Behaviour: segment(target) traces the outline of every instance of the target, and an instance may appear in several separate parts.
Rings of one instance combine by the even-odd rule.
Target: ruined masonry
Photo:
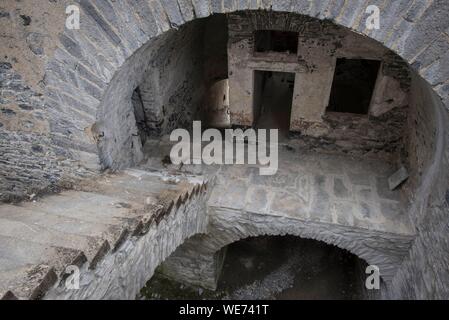
[[[247,238],[265,235],[291,235],[320,241],[346,250],[380,269],[382,281],[381,299],[449,299],[449,136],[448,132],[449,92],[449,2],[436,0],[372,1],[380,8],[382,23],[380,30],[366,28],[366,2],[337,0],[293,1],[134,0],[130,1],[91,0],[23,1],[3,0],[0,5],[0,279],[0,299],[134,299],[156,271],[176,281],[216,290],[228,244]],[[274,176],[260,176],[258,165],[173,165],[170,160],[170,133],[177,128],[191,129],[193,120],[201,120],[204,128],[279,129],[279,169]],[[76,5],[80,10],[80,30],[66,28],[67,5]],[[69,269],[75,265],[80,271],[79,290],[68,289]]]

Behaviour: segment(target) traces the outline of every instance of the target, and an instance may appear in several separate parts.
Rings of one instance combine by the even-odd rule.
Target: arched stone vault
[[[182,282],[202,286],[212,290],[216,289],[218,279],[220,275],[222,260],[222,251],[227,245],[246,238],[268,235],[272,236],[285,235],[291,235],[321,241],[348,251],[365,260],[368,264],[378,266],[382,277],[385,281],[390,282],[401,262],[403,257],[410,248],[410,236],[402,235],[389,235],[367,230],[362,233],[348,227],[318,223],[311,221],[302,221],[288,216],[259,214],[248,212],[243,213],[231,209],[219,208],[209,208],[209,225],[207,233],[194,236],[181,245],[162,265],[161,271],[164,275]]]
[[[44,95],[51,126],[53,143],[71,150],[74,156],[85,160],[88,153],[90,161],[99,161],[108,168],[114,161],[98,151],[97,144],[104,136],[101,119],[110,102],[112,91],[124,98],[130,96],[134,85],[138,83],[143,71],[135,68],[142,65],[133,62],[144,58],[142,53],[164,36],[190,21],[217,13],[226,13],[244,10],[266,10],[274,12],[290,12],[332,21],[337,24],[376,40],[402,57],[431,87],[447,108],[449,104],[449,53],[449,37],[449,2],[440,0],[430,1],[390,1],[374,0],[369,2],[353,0],[316,1],[296,0],[277,1],[261,0],[234,1],[180,0],[132,0],[127,1],[79,0],[82,13],[81,30],[65,30],[60,36],[54,56],[47,64],[45,78],[46,86]],[[370,262],[370,254],[349,244],[344,245],[338,235],[328,235],[332,240],[327,239],[323,236],[284,230],[265,230],[224,236],[226,240],[216,244],[215,250],[228,243],[249,235],[290,233],[322,240],[344,247]],[[369,31],[364,24],[367,4],[377,4],[381,10],[381,29]],[[440,297],[447,293],[447,286],[439,280],[433,287],[423,291],[437,292],[432,296]],[[448,183],[438,186],[438,196],[433,199],[438,205]],[[397,282],[398,287],[404,286],[408,276],[403,274]],[[133,159],[124,165],[130,165],[139,160],[140,154],[136,152]],[[413,296],[413,288],[401,292],[402,296]],[[435,227],[426,228],[425,242],[429,243],[428,235]],[[120,87],[118,79],[134,79]],[[433,177],[440,167],[432,167]],[[133,128],[128,128],[131,141]],[[433,181],[429,181],[427,187],[431,187]],[[422,254],[423,248],[415,249]],[[427,200],[421,199],[424,206]],[[414,266],[408,266],[412,271]]]
[[[138,59],[138,53],[160,36],[171,30],[175,30],[187,22],[199,18],[207,17],[215,13],[227,13],[242,10],[268,10],[274,12],[290,12],[328,20],[374,39],[395,52],[411,65],[432,87],[445,103],[449,104],[449,69],[445,68],[449,61],[447,52],[449,22],[446,18],[449,10],[449,4],[444,1],[370,1],[370,4],[378,5],[381,10],[381,28],[377,30],[368,30],[364,22],[367,17],[365,2],[356,0],[316,1],[297,0],[275,1],[208,1],[204,0],[124,1],[111,2],[99,0],[95,1],[78,0],[82,13],[81,30],[65,30],[59,37],[59,43],[53,58],[49,61],[46,71],[46,88],[45,95],[48,111],[56,113],[50,116],[53,132],[53,140],[58,144],[71,149],[75,152],[84,152],[98,154],[96,143],[102,132],[99,116],[109,93],[108,88],[124,69],[131,59]],[[109,167],[113,161],[103,155],[101,161]],[[126,88],[114,88],[124,94],[128,94]],[[144,70],[126,70],[138,73]],[[133,159],[139,160],[138,152]],[[134,77],[134,81],[138,83],[138,77]],[[71,81],[76,78],[78,82]]]

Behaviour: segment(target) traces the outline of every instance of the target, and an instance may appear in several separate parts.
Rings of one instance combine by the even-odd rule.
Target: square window
[[[297,54],[298,48],[298,41],[299,33],[295,32],[291,32],[271,30],[259,30],[255,32],[255,52],[281,52],[286,53]]]

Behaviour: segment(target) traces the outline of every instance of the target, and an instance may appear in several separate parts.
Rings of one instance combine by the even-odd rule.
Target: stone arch
[[[110,2],[101,0],[94,1],[78,0],[81,10],[82,21],[80,30],[65,30],[60,34],[57,48],[46,69],[46,83],[45,98],[51,121],[53,141],[57,144],[71,149],[74,155],[89,154],[96,159],[98,154],[97,143],[105,133],[98,120],[102,109],[109,103],[111,88],[122,94],[130,94],[127,87],[139,81],[136,77],[126,83],[124,88],[118,87],[114,79],[120,78],[120,72],[129,68],[126,73],[141,73],[141,64],[134,64],[134,71],[132,62],[141,59],[138,55],[166,34],[175,30],[191,21],[210,16],[216,13],[227,13],[245,10],[266,10],[270,12],[289,12],[331,21],[339,25],[378,41],[401,57],[426,80],[445,103],[449,104],[449,69],[440,67],[448,64],[449,58],[446,52],[449,45],[447,38],[449,23],[445,18],[449,10],[449,5],[443,1],[424,2],[396,1],[374,1],[381,9],[382,27],[378,30],[368,30],[363,20],[367,15],[365,2],[331,1],[286,0],[278,1],[243,1],[175,0],[166,1],[150,0]],[[107,167],[115,167],[114,160],[107,157],[108,152],[102,152],[100,161]],[[123,166],[129,165],[141,158],[140,150],[134,150],[132,159],[124,162]],[[118,139],[110,133],[109,139]],[[132,145],[132,135],[128,139]],[[135,129],[129,126],[131,132]],[[398,21],[397,16],[403,17]]]
[[[168,276],[189,283],[203,286],[214,290],[217,284],[221,262],[220,251],[230,244],[249,237],[266,236],[277,236],[288,235],[320,241],[350,252],[368,263],[379,267],[381,276],[385,281],[390,282],[401,263],[403,255],[408,249],[408,238],[396,235],[388,239],[388,246],[385,245],[385,236],[374,231],[368,231],[361,233],[351,229],[340,226],[323,224],[309,221],[304,221],[284,216],[257,214],[247,212],[243,214],[237,211],[219,209],[209,216],[209,224],[207,233],[196,235],[186,240],[162,266],[162,272]]]

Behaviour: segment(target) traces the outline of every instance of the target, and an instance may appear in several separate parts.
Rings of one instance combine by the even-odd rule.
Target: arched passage
[[[390,239],[384,239],[374,232],[362,234],[348,228],[298,220],[290,217],[246,213],[242,215],[240,212],[232,210],[221,210],[210,215],[208,233],[196,235],[185,242],[163,263],[161,270],[167,276],[179,281],[201,286],[215,291],[220,274],[224,253],[222,249],[234,242],[247,238],[267,235],[272,236],[292,235],[307,239],[317,240],[347,250],[372,265],[378,266],[381,272],[381,277],[386,281],[390,282],[401,262],[403,253],[407,252],[409,246],[407,237],[396,236]],[[384,244],[385,240],[389,243],[389,247]]]
[[[201,290],[195,286],[187,286],[164,276],[157,272],[148,282],[141,292],[142,298],[147,299],[228,299],[273,300],[286,299],[290,300],[303,299],[307,300],[314,299],[376,299],[380,297],[379,291],[368,291],[365,286],[367,276],[365,272],[367,265],[364,261],[352,254],[337,247],[328,245],[323,242],[286,235],[287,236],[263,236],[247,238],[233,243],[226,247],[226,256],[223,262],[223,268],[218,282],[216,291]]]

